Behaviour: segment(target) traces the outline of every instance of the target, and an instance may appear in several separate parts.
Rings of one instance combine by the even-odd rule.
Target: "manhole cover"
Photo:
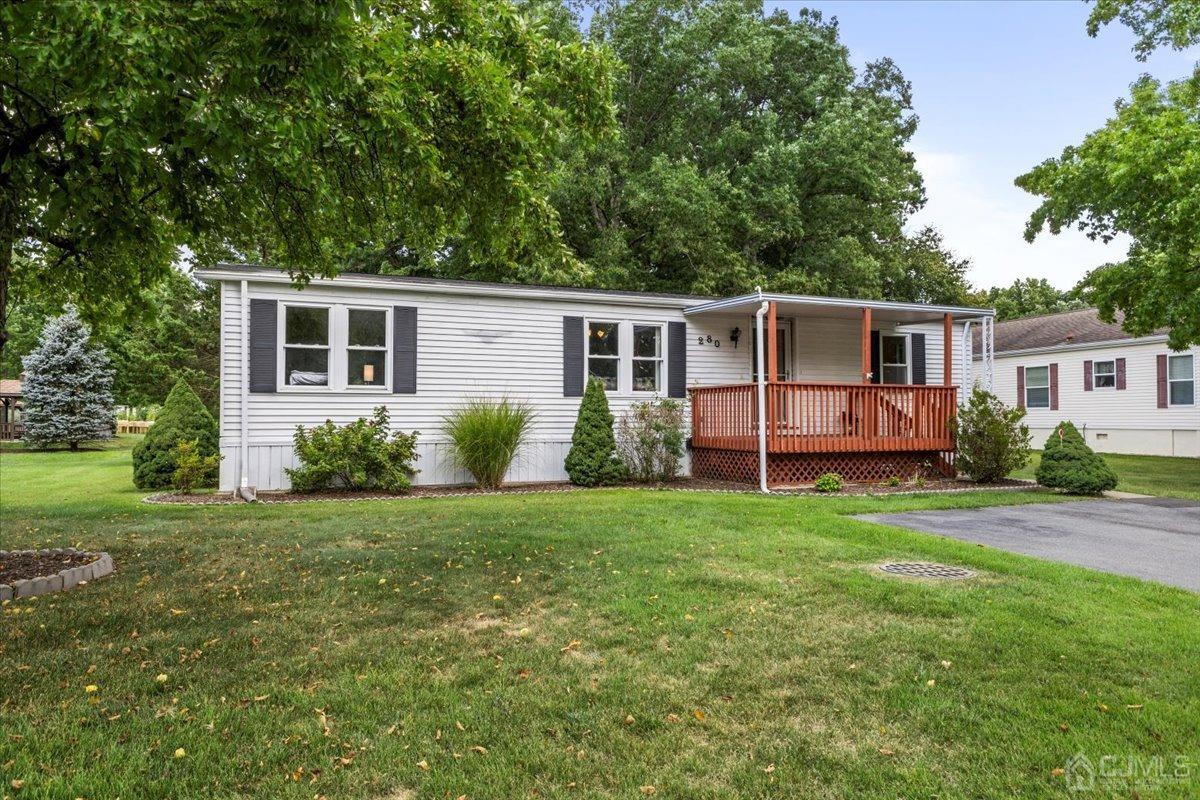
[[[974,572],[964,568],[941,564],[922,562],[894,562],[881,565],[880,570],[886,573],[911,577],[938,579],[964,579],[974,577]]]

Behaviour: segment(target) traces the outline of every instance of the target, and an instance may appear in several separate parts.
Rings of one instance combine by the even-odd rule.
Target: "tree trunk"
[[[71,441],[69,444],[71,451],[78,451],[79,445],[79,441]]]
[[[8,289],[11,276],[13,251],[16,239],[16,211],[13,198],[5,192],[0,199],[0,357],[2,357],[8,337],[7,326]]]

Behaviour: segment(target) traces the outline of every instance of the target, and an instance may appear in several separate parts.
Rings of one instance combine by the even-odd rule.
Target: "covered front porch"
[[[748,361],[751,380],[690,388],[692,471],[694,477],[778,487],[812,482],[823,473],[835,472],[850,481],[880,481],[894,476],[905,480],[918,473],[952,475],[955,443],[950,423],[960,398],[960,387],[971,380],[970,325],[982,325],[985,342],[990,344],[991,312],[977,309],[766,294],[758,294],[716,301],[686,310],[699,329],[733,325],[726,337],[737,343],[743,323],[750,327]],[[987,367],[980,382],[990,384]]]

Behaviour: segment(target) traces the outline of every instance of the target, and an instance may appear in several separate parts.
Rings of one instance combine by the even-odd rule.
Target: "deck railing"
[[[20,439],[24,434],[24,427],[23,423],[17,422],[0,422],[0,440],[13,440]]]
[[[767,433],[768,452],[800,453],[953,450],[954,442],[949,422],[956,412],[956,386],[937,386],[778,382],[766,385]],[[757,450],[757,387],[753,383],[691,388],[692,446],[731,450]]]

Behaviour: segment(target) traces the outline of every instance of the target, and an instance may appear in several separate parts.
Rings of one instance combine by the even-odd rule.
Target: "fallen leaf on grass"
[[[644,795],[652,795],[656,793],[656,788],[652,785],[645,785],[640,787],[640,792]]]
[[[428,771],[430,768],[427,760],[423,759],[417,762],[416,766],[423,770]]]
[[[693,714],[694,718],[699,721],[704,721],[706,718],[706,714],[703,710],[699,709],[694,709]]]
[[[577,647],[582,643],[578,640],[572,640],[566,645],[560,649],[560,653],[565,653]]]
[[[769,774],[774,772],[776,768],[773,763],[763,768],[762,772]]]
[[[470,748],[473,752],[475,752],[481,755],[486,755],[488,752],[487,748],[480,745],[475,745]]]
[[[1055,768],[1051,770],[1051,775],[1054,777],[1059,777],[1064,776],[1065,772],[1064,768]]]

